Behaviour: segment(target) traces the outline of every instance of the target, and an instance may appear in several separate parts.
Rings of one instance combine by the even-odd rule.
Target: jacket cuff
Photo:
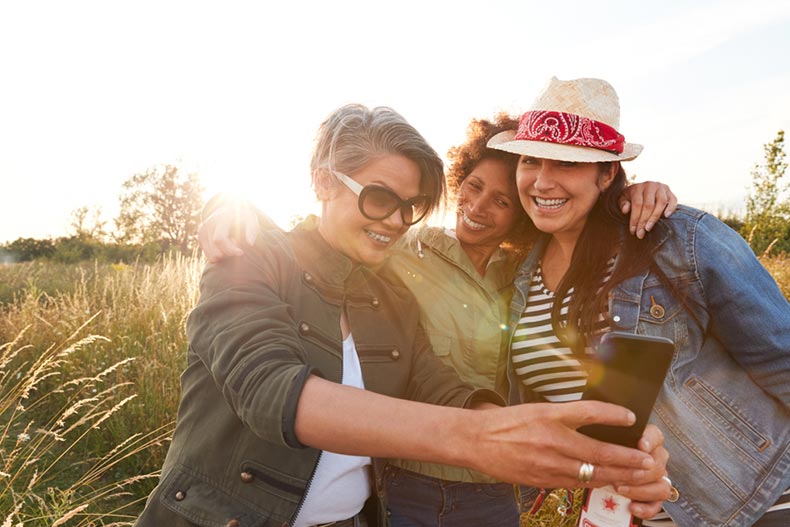
[[[295,427],[295,421],[297,408],[304,385],[311,375],[323,377],[318,370],[308,364],[302,368],[293,380],[286,396],[286,401],[283,410],[281,428],[282,426],[283,439],[287,446],[298,449],[304,449],[309,447],[300,442],[296,436]]]
[[[508,406],[505,399],[495,391],[488,389],[476,389],[469,394],[463,404],[463,408],[469,408],[478,403],[488,402],[502,407]]]

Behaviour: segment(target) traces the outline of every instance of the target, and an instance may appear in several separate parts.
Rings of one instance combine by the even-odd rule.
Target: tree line
[[[177,165],[164,164],[134,175],[124,182],[119,196],[120,212],[110,225],[102,218],[101,209],[84,206],[72,211],[68,236],[51,239],[20,238],[0,246],[0,262],[22,262],[43,259],[66,263],[94,260],[109,262],[153,261],[161,254],[173,251],[187,254],[194,250],[203,202],[203,188],[196,173],[184,173]]]
[[[66,263],[93,260],[109,262],[152,261],[161,254],[171,251],[189,253],[195,248],[197,231],[203,205],[202,194],[204,190],[196,173],[183,173],[177,166],[165,164],[134,175],[123,183],[119,198],[120,212],[113,222],[113,230],[101,218],[101,210],[83,206],[72,212],[69,236],[52,239],[19,238],[0,247],[0,262],[18,262],[45,259]],[[758,256],[773,254],[790,253],[790,184],[785,177],[787,168],[784,131],[780,129],[774,139],[764,146],[764,160],[754,165],[751,174],[751,186],[747,200],[745,216],[719,213],[721,219],[745,238]]]

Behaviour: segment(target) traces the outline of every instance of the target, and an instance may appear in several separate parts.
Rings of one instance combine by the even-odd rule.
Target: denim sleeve
[[[773,278],[755,256],[751,248],[741,236],[711,215],[705,215],[700,218],[695,231],[693,247],[695,261],[702,285],[710,317],[710,331],[762,388],[790,408],[790,307]]]

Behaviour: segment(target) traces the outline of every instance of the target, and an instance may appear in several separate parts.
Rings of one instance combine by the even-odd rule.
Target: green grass
[[[4,284],[5,305],[0,306],[0,343],[6,342],[0,360],[0,471],[9,476],[0,475],[0,525],[49,526],[71,514],[61,526],[131,524],[153,486],[164,458],[179,399],[179,376],[183,367],[186,347],[185,318],[197,298],[201,261],[195,258],[169,257],[153,265],[108,265],[70,266],[37,263],[0,266],[0,283]],[[28,384],[28,403],[19,404]],[[81,424],[73,429],[69,419]]]

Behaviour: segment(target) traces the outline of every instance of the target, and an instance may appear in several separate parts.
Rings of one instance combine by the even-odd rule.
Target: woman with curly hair
[[[509,331],[506,323],[515,271],[538,234],[520,204],[515,178],[518,156],[486,147],[487,142],[497,134],[517,127],[519,121],[502,113],[492,120],[474,119],[469,125],[465,142],[449,151],[450,165],[445,177],[456,213],[455,228],[421,225],[408,231],[392,250],[385,266],[400,278],[414,295],[420,308],[420,320],[435,353],[443,362],[453,367],[462,379],[475,387],[492,389],[506,395],[506,362]],[[468,468],[410,460],[392,459],[383,474],[389,518],[392,527],[445,525],[455,527],[489,525],[519,525],[519,509],[513,486]],[[663,184],[648,182],[628,187],[624,194],[625,213],[632,207],[633,232],[641,237],[646,221],[654,223],[663,212],[674,210],[675,198]],[[220,207],[201,225],[200,244],[210,262],[243,252],[226,234],[243,221],[231,207]],[[247,217],[247,230],[257,234],[254,219]]]

